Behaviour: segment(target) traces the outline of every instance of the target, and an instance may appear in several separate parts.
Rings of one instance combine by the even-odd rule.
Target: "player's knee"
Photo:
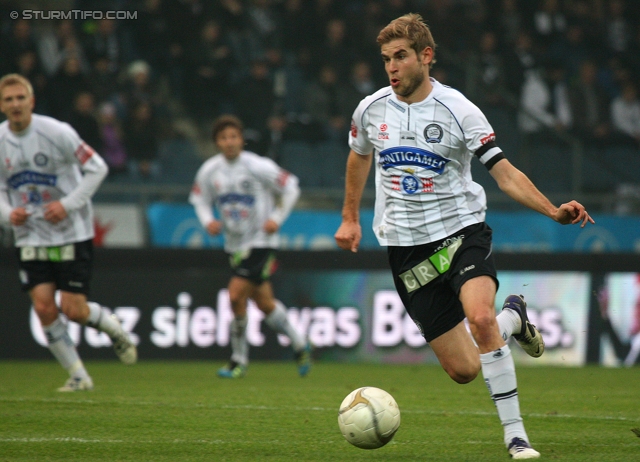
[[[33,306],[34,310],[41,321],[45,321],[44,324],[47,325],[51,322],[56,318],[58,314],[58,310],[55,302],[40,300],[33,300]]]
[[[469,368],[461,370],[447,370],[448,375],[456,382],[460,384],[466,384],[471,382],[477,377],[479,370]]]

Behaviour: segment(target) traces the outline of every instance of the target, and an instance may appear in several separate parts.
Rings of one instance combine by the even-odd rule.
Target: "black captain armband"
[[[504,154],[502,152],[498,147],[495,141],[489,141],[477,150],[474,154],[482,163],[485,167],[489,170],[499,161],[505,158]]]

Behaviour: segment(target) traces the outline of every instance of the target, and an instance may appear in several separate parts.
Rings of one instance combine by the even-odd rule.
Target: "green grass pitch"
[[[87,362],[87,367],[95,382],[95,391],[65,394],[55,392],[67,375],[53,360],[46,362],[0,362],[0,461],[376,461],[491,461],[510,460],[502,443],[502,430],[481,376],[468,385],[457,385],[438,366],[317,363],[308,377],[299,379],[292,363],[253,362],[245,379],[223,381],[214,374],[222,364],[213,362],[142,362],[130,368],[114,362]],[[640,460],[640,403],[640,368],[618,369],[599,368],[518,367],[517,371],[521,409],[532,445],[543,454],[541,460],[606,462]],[[344,397],[354,388],[370,385],[389,390],[400,406],[402,423],[393,441],[378,450],[361,450],[350,445],[342,437],[337,424],[338,407]]]

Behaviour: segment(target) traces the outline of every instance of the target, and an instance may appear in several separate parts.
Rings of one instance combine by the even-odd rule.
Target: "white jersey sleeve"
[[[375,147],[370,139],[366,128],[369,121],[369,114],[367,110],[369,106],[380,99],[386,98],[391,91],[390,88],[383,88],[377,92],[363,99],[356,108],[352,117],[348,142],[351,149],[358,154],[364,155],[368,155],[372,153]]]
[[[56,134],[57,141],[62,148],[62,151],[69,163],[78,163],[83,174],[82,180],[78,183],[76,187],[60,200],[66,211],[79,209],[89,202],[108,173],[108,167],[106,163],[94,149],[83,141],[72,127],[66,123],[60,123],[60,129]]]
[[[213,209],[213,205],[216,199],[216,192],[209,180],[215,167],[216,160],[213,158],[205,162],[199,169],[196,175],[189,197],[189,201],[194,207],[195,212],[202,226],[206,228],[209,223],[215,220]]]
[[[257,158],[256,169],[254,172],[264,182],[266,187],[270,189],[277,198],[275,206],[271,212],[269,219],[273,220],[280,226],[290,214],[294,207],[300,195],[299,180],[295,175],[282,168],[272,160],[268,158]]]

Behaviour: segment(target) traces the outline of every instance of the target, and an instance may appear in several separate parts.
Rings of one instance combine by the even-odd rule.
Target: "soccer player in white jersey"
[[[227,286],[234,318],[231,324],[231,340],[232,354],[229,364],[218,371],[218,376],[224,378],[240,378],[246,374],[249,359],[246,335],[247,321],[247,302],[250,297],[265,315],[266,324],[278,333],[289,337],[296,358],[299,376],[307,376],[311,366],[311,344],[288,322],[285,304],[275,298],[270,279],[276,267],[276,250],[279,246],[278,230],[293,208],[300,194],[297,177],[280,167],[272,160],[244,150],[243,124],[236,116],[224,115],[214,121],[212,133],[213,140],[220,153],[207,160],[199,169],[189,198],[203,227],[212,235],[224,234],[224,249],[228,253],[232,274]],[[214,216],[213,205],[219,217]]]
[[[514,363],[506,340],[512,335],[530,356],[539,357],[545,348],[542,336],[528,320],[524,299],[516,294],[507,297],[502,311],[496,317],[494,305],[498,284],[492,253],[492,231],[485,222],[486,198],[483,188],[471,179],[470,164],[474,156],[488,169],[502,190],[516,201],[562,224],[594,223],[582,205],[573,200],[556,208],[526,177],[507,160],[495,142],[493,130],[481,111],[460,93],[430,78],[429,71],[435,60],[435,43],[428,27],[419,15],[409,14],[395,20],[381,30],[377,39],[390,85],[365,98],[354,112],[349,140],[350,150],[346,170],[346,189],[341,224],[334,237],[341,248],[356,252],[361,238],[358,207],[373,158],[375,162],[376,201],[373,228],[380,244],[388,247],[388,256],[396,287],[408,313],[416,323],[450,377],[460,384],[474,380],[481,370],[504,429],[504,443],[513,459],[537,458],[540,454],[531,447],[520,414]],[[466,316],[472,337],[464,325]]]
[[[94,234],[91,198],[107,174],[108,168],[102,158],[80,138],[72,127],[55,119],[33,113],[35,101],[31,83],[20,74],[8,74],[0,79],[0,110],[8,117],[0,126],[0,218],[11,223],[19,262],[22,289],[28,293],[47,338],[50,351],[71,376],[59,390],[65,392],[93,389],[93,383],[68,334],[66,324],[59,315],[59,310],[70,320],[93,327],[109,335],[119,358],[126,364],[134,364],[137,358],[136,348],[116,317],[94,302],[87,302],[92,268],[92,240]],[[56,291],[60,291],[59,307],[55,297]]]

